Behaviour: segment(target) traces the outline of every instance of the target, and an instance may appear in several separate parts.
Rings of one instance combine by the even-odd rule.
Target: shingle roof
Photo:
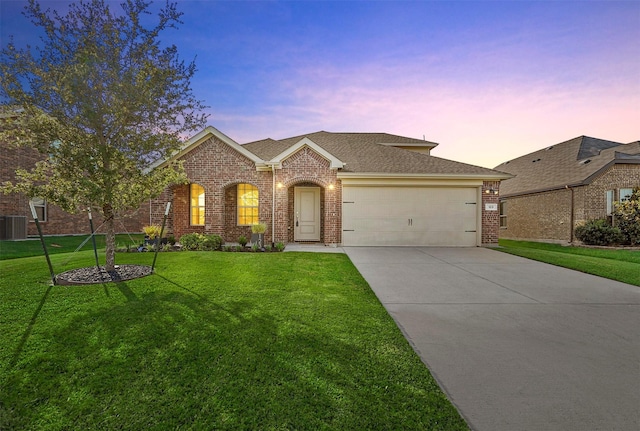
[[[542,149],[498,165],[494,169],[512,174],[514,177],[501,183],[501,196],[509,196],[562,188],[566,186],[573,186],[587,184],[610,165],[614,163],[640,163],[640,142],[625,144],[593,138],[585,136],[581,136],[571,140]]]
[[[345,163],[342,172],[358,173],[435,174],[485,175],[494,176],[499,173],[494,170],[440,158],[382,144],[417,144],[436,145],[427,141],[383,133],[334,133],[322,131],[280,140],[267,139],[246,144],[242,146],[266,161],[280,154],[301,140],[307,138]]]

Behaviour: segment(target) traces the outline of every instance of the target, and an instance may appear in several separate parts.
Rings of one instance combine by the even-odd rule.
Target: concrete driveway
[[[401,248],[345,247],[346,252],[473,430],[485,431],[548,430],[640,430],[640,288],[482,248]]]

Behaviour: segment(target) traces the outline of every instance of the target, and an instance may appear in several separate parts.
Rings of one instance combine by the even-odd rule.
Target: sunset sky
[[[279,139],[324,130],[334,132],[385,132],[437,142],[434,156],[490,167],[541,148],[583,135],[625,143],[640,140],[640,1],[250,1],[178,1],[178,9],[184,12],[181,29],[163,34],[162,41],[176,45],[183,60],[195,60],[199,69],[192,83],[195,94],[209,106],[209,123],[240,143],[267,138]],[[39,44],[33,26],[20,14],[25,2],[0,0],[0,40],[4,47],[12,34],[17,45]],[[43,6],[65,12],[67,1],[43,1]],[[108,2],[119,10],[119,1]]]

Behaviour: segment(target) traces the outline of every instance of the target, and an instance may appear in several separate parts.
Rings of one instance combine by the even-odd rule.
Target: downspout
[[[276,195],[276,190],[275,165],[273,164],[271,165],[272,169],[272,247],[275,247],[275,215]]]
[[[571,196],[570,217],[570,243],[571,245],[574,241],[574,209],[575,205],[574,200],[574,189],[568,185],[565,187],[571,191]]]

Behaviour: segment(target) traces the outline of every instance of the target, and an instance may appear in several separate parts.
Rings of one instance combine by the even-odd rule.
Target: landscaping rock
[[[119,282],[143,277],[152,274],[152,267],[144,265],[117,265],[114,271],[108,271],[103,267],[88,267],[71,270],[60,274],[56,277],[57,284],[62,285],[76,285]]]

